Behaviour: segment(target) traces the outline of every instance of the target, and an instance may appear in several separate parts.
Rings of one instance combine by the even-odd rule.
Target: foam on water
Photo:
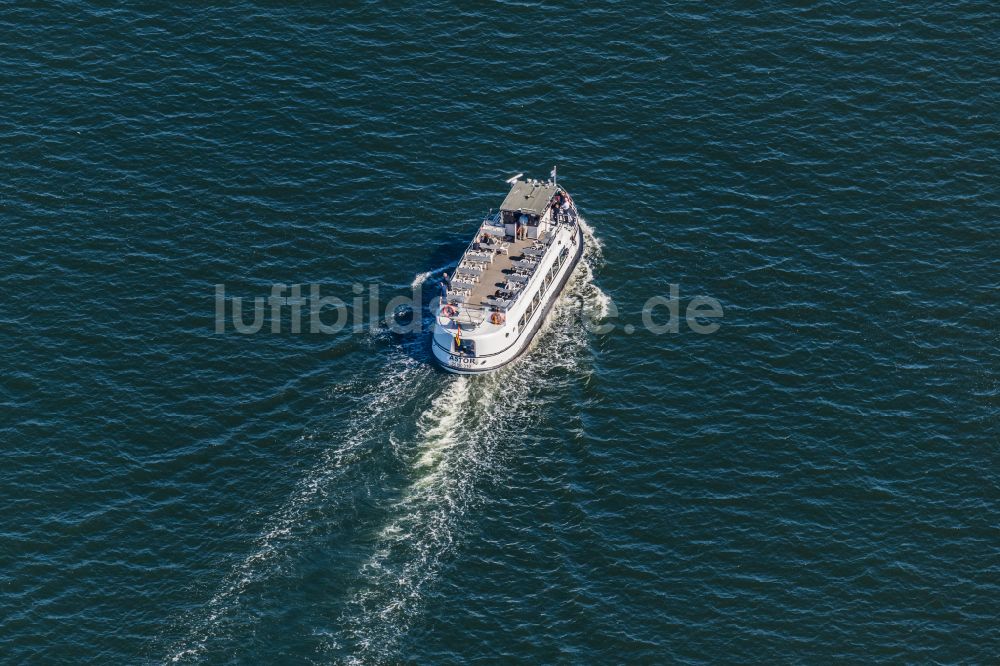
[[[423,438],[424,447],[417,464],[421,466],[429,466],[439,459],[444,452],[455,443],[456,430],[464,408],[468,402],[467,377],[458,377],[434,400],[430,408],[422,414],[419,428]]]
[[[587,243],[589,254],[592,258],[598,258],[603,260],[603,242],[596,234],[593,228],[582,215],[578,217],[578,222]]]
[[[581,215],[579,222],[584,238],[585,246],[583,258],[573,278],[576,283],[567,287],[566,294],[580,303],[584,315],[593,322],[607,317],[611,310],[612,300],[608,294],[601,289],[594,279],[594,272],[604,265],[603,242]]]
[[[458,262],[452,261],[452,262],[445,264],[434,269],[417,274],[412,282],[410,286],[414,289],[423,284],[432,276],[439,274],[456,266]]]

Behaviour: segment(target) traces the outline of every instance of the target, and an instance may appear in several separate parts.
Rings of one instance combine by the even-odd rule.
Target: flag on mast
[[[554,184],[557,182],[557,167],[553,166],[550,176]]]

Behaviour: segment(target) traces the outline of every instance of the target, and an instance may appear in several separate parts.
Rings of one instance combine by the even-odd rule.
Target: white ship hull
[[[515,235],[497,236],[505,241],[503,250],[497,249],[495,258],[470,247],[459,266],[446,302],[431,304],[437,310],[431,344],[433,356],[443,369],[453,373],[470,375],[493,371],[510,363],[525,353],[564,288],[583,253],[584,237],[577,220],[575,207],[557,213],[553,205],[551,214],[547,210],[537,219],[533,237],[520,238]],[[510,300],[493,296],[493,288],[505,284],[517,290]],[[488,220],[477,235],[478,241],[486,230],[500,234],[503,211],[491,222],[495,228],[487,230]],[[470,255],[483,264],[469,263]],[[456,284],[470,289],[455,289]]]

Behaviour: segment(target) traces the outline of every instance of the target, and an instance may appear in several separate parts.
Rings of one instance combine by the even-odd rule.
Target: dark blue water
[[[7,243],[0,260],[4,280],[0,553],[0,655],[8,663],[637,663],[992,662],[1000,650],[998,251],[1000,199],[1000,20],[994,3],[815,2],[784,6],[739,3],[414,5],[227,3],[215,6],[61,2],[8,5],[0,10],[0,212]],[[588,252],[529,357],[498,374],[469,380],[433,368],[426,337],[353,324],[337,335],[291,333],[290,305],[255,334],[215,333],[215,284],[244,301],[245,321],[275,283],[313,285],[347,302],[376,284],[383,300],[433,282],[457,258],[483,213],[498,205],[514,172],[545,178],[554,163],[588,223]],[[643,305],[677,284],[681,315],[694,296],[714,297],[725,312],[715,333],[652,333],[642,323]]]

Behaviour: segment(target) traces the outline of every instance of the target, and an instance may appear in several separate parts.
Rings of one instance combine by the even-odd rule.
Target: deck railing
[[[458,314],[450,318],[456,322],[466,331],[471,331],[478,327],[493,310],[477,305],[469,305],[461,304],[458,308]]]

